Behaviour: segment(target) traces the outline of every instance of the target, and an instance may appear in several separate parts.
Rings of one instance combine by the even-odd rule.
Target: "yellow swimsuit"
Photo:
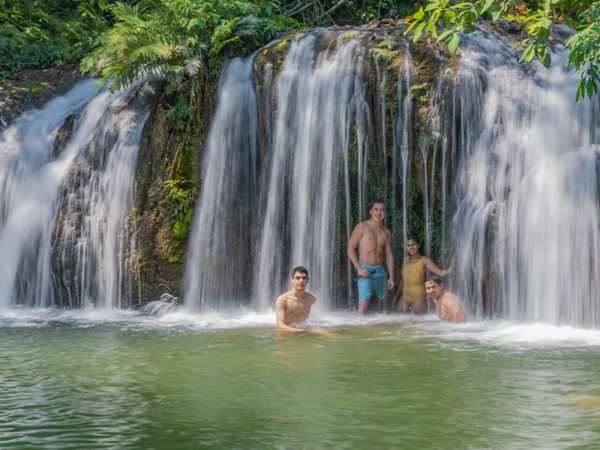
[[[425,276],[425,270],[426,266],[425,257],[422,257],[415,262],[405,262],[402,268],[403,290],[402,296],[405,303],[409,305],[426,297],[425,286],[424,288]]]

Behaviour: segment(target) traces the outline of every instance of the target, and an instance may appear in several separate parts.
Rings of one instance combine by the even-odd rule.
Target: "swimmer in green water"
[[[425,282],[425,289],[428,296],[434,301],[439,319],[443,321],[448,321],[456,323],[462,323],[466,322],[466,315],[457,296],[445,290],[441,278],[434,276],[430,276]]]
[[[294,332],[306,332],[309,328],[304,324],[308,317],[312,306],[316,300],[315,296],[305,291],[306,286],[309,281],[308,270],[302,266],[293,268],[290,280],[292,286],[291,290],[279,296],[276,301],[276,310],[277,328],[283,330]]]

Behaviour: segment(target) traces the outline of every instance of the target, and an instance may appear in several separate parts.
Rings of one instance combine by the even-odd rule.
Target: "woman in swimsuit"
[[[424,314],[427,310],[426,294],[424,284],[426,275],[430,272],[439,276],[444,276],[451,272],[451,268],[444,270],[440,268],[432,261],[427,257],[420,254],[419,245],[416,239],[410,238],[406,242],[408,256],[405,257],[402,267],[400,281],[395,297],[396,303],[396,311],[404,313],[410,310],[417,314]]]

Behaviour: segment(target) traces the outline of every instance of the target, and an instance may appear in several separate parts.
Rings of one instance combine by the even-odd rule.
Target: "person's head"
[[[413,237],[409,237],[406,242],[406,251],[409,256],[414,256],[418,255],[420,250],[420,246],[417,239]]]
[[[369,212],[372,220],[379,222],[383,221],[385,214],[385,205],[384,201],[380,199],[376,199],[371,203]]]
[[[437,301],[441,298],[444,293],[444,289],[443,282],[441,278],[437,276],[428,276],[425,282],[425,288],[427,296],[432,298]]]
[[[293,288],[297,290],[303,290],[308,282],[309,278],[309,274],[307,269],[302,266],[297,266],[292,269],[291,278],[290,278]]]

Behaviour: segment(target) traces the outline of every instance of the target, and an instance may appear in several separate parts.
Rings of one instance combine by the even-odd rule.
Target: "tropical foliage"
[[[255,2],[232,0],[208,1],[180,0],[141,0],[135,3],[118,2],[107,7],[115,21],[114,26],[99,37],[97,49],[84,58],[82,65],[83,71],[101,74],[104,79],[114,79],[116,88],[129,84],[139,76],[158,76],[167,80],[172,88],[180,86],[188,76],[216,68],[219,58],[225,55],[246,53],[273,38],[283,29],[294,24],[290,20],[276,13],[277,4],[268,0]]]
[[[570,51],[568,63],[578,71],[580,78],[579,88],[577,94],[578,99],[597,93],[600,76],[600,1],[550,0],[524,2],[520,0],[480,0],[472,1],[428,0],[425,5],[412,15],[407,32],[413,31],[413,40],[418,41],[424,33],[429,33],[436,41],[445,43],[452,54],[458,52],[461,33],[469,33],[474,31],[477,22],[486,19],[495,20],[508,20],[522,24],[526,34],[521,43],[522,50],[521,61],[530,61],[536,58],[545,66],[549,67],[551,63],[550,43],[551,31],[557,24],[565,23],[576,31],[565,43]]]
[[[43,68],[68,63],[77,63],[88,54],[82,66],[90,73],[101,73],[104,78],[116,78],[116,86],[130,82],[139,74],[160,74],[175,82],[184,78],[187,74],[206,69],[222,55],[253,50],[283,30],[291,28],[336,25],[356,25],[379,19],[402,18],[414,12],[421,1],[398,0],[199,0],[0,0],[0,79],[17,70]]]
[[[35,69],[68,63],[78,63],[93,47],[96,36],[107,29],[108,25],[104,12],[109,3],[107,0],[85,0],[73,1],[49,0],[0,0],[0,78],[8,76],[11,72],[22,69]]]

